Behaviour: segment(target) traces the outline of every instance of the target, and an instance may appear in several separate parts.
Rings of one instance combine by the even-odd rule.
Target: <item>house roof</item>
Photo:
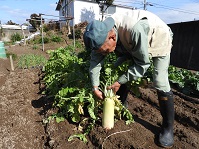
[[[5,29],[19,30],[21,30],[21,26],[23,30],[27,29],[29,27],[27,26],[21,25],[23,26],[15,25],[2,25],[4,24],[0,25],[0,28]]]
[[[54,10],[59,11],[60,10],[62,6],[61,5],[64,0],[59,0],[57,3],[56,9]],[[69,3],[72,1],[73,0],[70,0]]]
[[[61,7],[62,0],[59,0],[57,3],[56,9],[54,10],[59,11]]]

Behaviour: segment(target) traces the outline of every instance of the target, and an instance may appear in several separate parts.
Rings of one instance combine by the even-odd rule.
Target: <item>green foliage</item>
[[[54,106],[58,107],[63,115],[65,117],[72,120],[73,122],[77,123],[81,122],[81,116],[87,113],[91,119],[96,120],[96,108],[97,100],[93,100],[95,99],[91,93],[91,87],[90,80],[88,76],[88,71],[89,65],[88,61],[84,61],[83,59],[88,60],[86,51],[78,54],[85,57],[78,57],[74,52],[74,48],[71,46],[64,48],[60,48],[54,51],[55,52],[50,52],[50,58],[45,67],[45,71],[46,75],[44,79],[46,83],[47,93],[55,96]],[[76,135],[70,138],[69,140],[75,137],[85,140],[85,132],[84,134]],[[90,123],[89,127],[92,125]]]
[[[92,129],[95,124],[100,118],[100,114],[102,111],[102,100],[95,99],[91,90],[92,87],[90,82],[89,73],[88,69],[89,69],[90,52],[83,49],[80,53],[76,54],[72,46],[69,46],[65,48],[59,48],[54,51],[50,51],[50,57],[45,67],[45,77],[44,79],[46,83],[46,94],[52,95],[55,97],[54,106],[59,108],[59,113],[64,117],[76,123],[82,123],[84,117],[88,118],[87,123],[82,129],[83,133],[76,134],[70,137],[69,141],[74,138],[78,138],[84,141],[86,141],[85,137]],[[112,81],[116,80],[116,76],[119,74],[111,74],[111,78],[109,71],[111,66],[110,62],[112,62],[115,57],[111,55],[107,57],[106,62],[103,68],[102,73],[106,75],[102,78],[102,82],[106,82],[107,80]],[[122,112],[121,114],[123,118],[125,118],[127,124],[131,123],[133,120],[131,113],[126,109],[122,105]],[[60,118],[60,116],[54,116],[55,119]]]
[[[180,69],[173,66],[170,66],[169,69],[169,78],[170,82],[176,86],[180,90],[184,93],[190,95],[192,93],[196,93],[196,91],[198,95],[199,91],[199,75],[198,73],[194,73],[188,70],[180,68]]]
[[[6,42],[5,40],[4,45],[7,46],[12,45],[14,43],[12,42]]]
[[[43,37],[43,41],[45,43],[49,43],[50,41],[51,40],[47,37]],[[40,38],[39,38],[38,42],[41,43],[42,43],[42,37]]]
[[[15,33],[11,35],[11,41],[14,42],[19,41],[23,38],[22,37],[19,33]]]
[[[85,85],[89,84],[85,82],[90,82],[88,76],[88,67],[85,67],[85,65],[89,65],[85,62],[83,62],[82,58],[78,58],[78,57],[74,52],[74,48],[71,46],[69,46],[65,48],[60,48],[52,52],[50,52],[50,58],[48,61],[48,62],[45,67],[46,75],[45,80],[47,84],[47,87],[50,92],[50,94],[56,95],[58,92],[64,85],[72,88],[75,84],[73,83],[77,83],[76,86],[81,87],[88,87],[83,85],[87,84]]]
[[[3,36],[3,28],[1,26],[0,31],[0,35]]]
[[[10,56],[11,55],[12,55],[12,59],[15,60],[17,59],[17,55],[12,53],[6,52],[6,57],[9,58]]]
[[[38,45],[34,44],[33,45],[32,49],[34,50],[38,49]]]
[[[81,29],[76,29],[75,32],[75,37],[76,39],[80,39],[81,37],[81,32],[82,34]]]
[[[58,114],[53,114],[46,119],[43,120],[43,123],[46,123],[44,124],[48,123],[53,119],[55,119],[57,123],[59,123],[65,120],[65,119],[62,113],[56,113]]]
[[[72,141],[74,138],[78,138],[85,143],[87,142],[86,135],[81,133],[80,134],[76,134],[69,137],[68,141]]]
[[[114,53],[107,55],[107,56],[104,61],[104,64],[101,71],[100,78],[101,81],[100,84],[103,85],[99,87],[102,88],[102,90],[105,85],[104,83],[106,83],[106,86],[110,86],[111,84],[115,82],[118,77],[118,70],[116,69],[114,69],[114,61],[116,60],[116,56],[115,53]]]
[[[82,34],[82,33],[81,29],[77,28],[75,30],[75,37],[76,39],[80,39]],[[71,38],[73,38],[73,30],[71,31],[72,33],[70,37]]]
[[[114,62],[115,63],[117,59],[116,54],[113,53],[108,55],[109,58],[107,60],[109,61],[105,61],[105,68],[111,69],[111,79],[112,79],[111,81],[109,76],[109,78],[104,78],[104,80],[108,80],[108,84],[111,85],[109,82],[113,83],[113,82],[117,81],[117,80],[120,76],[126,72],[127,72],[129,66],[130,66],[134,63],[130,60],[127,60],[125,61],[117,67],[114,66]],[[136,80],[131,81],[127,83],[128,88],[130,89],[132,93],[138,97],[140,96],[139,86],[140,87],[144,86],[148,83],[147,82],[151,80],[150,75],[151,77],[152,69],[153,69],[152,66],[149,68],[149,72],[142,78],[139,78]],[[104,72],[106,72],[106,70],[105,70],[101,72],[101,77],[108,77],[108,75],[103,73]],[[103,78],[100,79],[103,80]]]
[[[36,14],[37,13],[34,13],[30,15],[30,19],[29,22],[34,28],[38,29],[41,24],[41,16]],[[42,17],[42,23],[44,23],[44,19]]]
[[[50,29],[47,24],[44,24],[43,26],[43,30],[44,32],[48,32]]]
[[[55,42],[59,42],[58,43],[62,41],[61,37],[54,35],[51,37],[51,41]]]
[[[185,94],[189,95],[192,94],[199,94],[199,73],[194,73],[189,70],[175,67],[175,66],[170,65],[168,69],[169,82],[171,83],[172,87],[177,87],[177,89]],[[146,82],[152,82],[153,80],[153,70],[154,68],[152,60],[151,61],[151,65],[148,69],[143,78],[139,78],[138,80],[132,81],[128,83],[129,89],[138,97],[140,96],[139,87],[144,86],[148,83]]]
[[[49,21],[48,23],[44,24],[43,25],[43,30],[44,32],[48,32],[54,30],[55,31],[56,30],[60,30],[60,23],[59,22]]]
[[[47,61],[46,58],[40,55],[28,54],[29,55],[23,54],[25,55],[21,55],[19,58],[18,65],[19,68],[25,69],[23,68],[28,68],[37,67],[44,66]]]
[[[189,95],[194,94],[199,94],[199,73],[194,73],[191,71],[186,69],[180,68],[178,68],[174,66],[170,65],[168,69],[168,75],[170,84],[177,89],[185,94]],[[141,95],[140,94],[138,87],[141,86],[146,86],[144,85],[148,82],[152,82],[153,80],[152,75],[153,77],[153,71],[154,67],[151,60],[151,65],[147,71],[145,75],[142,79],[140,77],[138,80],[134,81],[131,82],[130,87],[131,91],[137,96]]]
[[[77,40],[76,42],[75,40],[75,44],[76,48],[84,49],[83,48],[83,46],[81,42]]]

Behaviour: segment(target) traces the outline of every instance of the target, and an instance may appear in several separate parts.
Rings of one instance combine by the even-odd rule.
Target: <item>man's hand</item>
[[[116,93],[119,89],[121,85],[121,84],[118,83],[120,82],[116,82],[114,83],[110,86],[106,88],[110,90],[111,88],[115,94],[116,94]]]
[[[93,91],[95,96],[96,95],[99,99],[103,99],[103,93],[99,90],[98,86],[93,86]]]
[[[95,90],[93,91],[96,96],[101,99],[103,99],[103,93],[99,90]]]

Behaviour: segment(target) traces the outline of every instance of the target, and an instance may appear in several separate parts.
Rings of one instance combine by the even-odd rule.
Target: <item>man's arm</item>
[[[98,88],[98,87],[100,84],[100,71],[103,64],[103,61],[105,56],[101,55],[103,54],[97,53],[97,52],[93,50],[91,53],[91,58],[90,63],[89,74],[91,79],[91,83],[93,88],[92,87],[93,92],[98,98],[103,99],[103,94]]]
[[[150,64],[149,56],[148,51],[148,37],[149,27],[148,22],[145,18],[144,20],[140,20],[134,27],[132,33],[132,39],[133,43],[132,43],[134,48],[130,51],[130,53],[132,57],[134,62],[132,66],[129,67],[128,71],[119,78],[118,81],[120,84],[124,84],[129,81],[136,80],[144,75],[148,68],[149,68]]]
[[[91,81],[92,86],[94,87],[98,87],[100,83],[99,76],[100,78],[100,71],[102,67],[104,60],[105,56],[101,55],[103,54],[98,53],[94,50],[92,50],[91,55],[90,65],[89,69],[89,73]]]

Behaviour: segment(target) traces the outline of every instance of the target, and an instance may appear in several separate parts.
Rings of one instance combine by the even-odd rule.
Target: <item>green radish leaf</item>
[[[80,117],[79,113],[77,113],[79,114],[76,113],[72,114],[72,121],[77,123],[78,122],[80,121]]]
[[[68,141],[72,141],[73,139],[78,138],[85,143],[87,142],[86,136],[83,134],[77,134],[70,136],[68,139]]]
[[[63,122],[65,119],[64,117],[57,117],[55,118],[57,123]]]

